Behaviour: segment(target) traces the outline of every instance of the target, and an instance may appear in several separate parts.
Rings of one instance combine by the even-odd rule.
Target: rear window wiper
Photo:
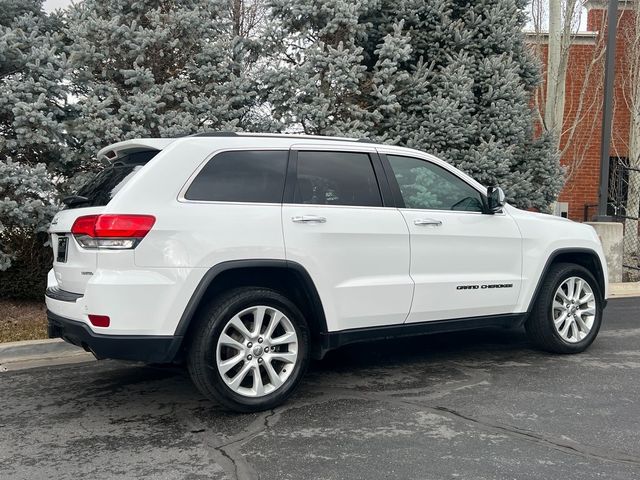
[[[63,198],[62,202],[69,207],[90,202],[90,200],[86,197],[78,195],[73,195]]]

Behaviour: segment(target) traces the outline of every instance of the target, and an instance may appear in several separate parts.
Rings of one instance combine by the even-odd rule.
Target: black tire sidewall
[[[554,340],[562,350],[568,353],[577,353],[585,350],[594,340],[597,335],[601,325],[603,310],[603,297],[598,283],[591,273],[584,267],[577,265],[563,265],[553,271],[550,280],[549,286],[540,298],[541,302],[538,306],[538,315],[550,332]],[[554,300],[555,294],[560,285],[570,277],[579,277],[588,283],[594,293],[596,305],[596,314],[593,325],[588,335],[581,341],[574,343],[568,342],[561,337],[554,324],[551,307]]]
[[[200,342],[198,358],[192,360],[204,363],[204,383],[209,393],[226,406],[238,411],[256,411],[269,409],[283,402],[294,392],[306,370],[309,360],[309,330],[303,315],[294,303],[276,291],[262,288],[242,288],[231,292],[224,301],[214,303],[197,341]],[[291,322],[296,332],[298,340],[298,360],[293,371],[282,386],[272,393],[259,398],[247,397],[237,393],[227,386],[218,370],[216,363],[216,349],[218,340],[228,321],[235,315],[245,309],[257,305],[263,305],[276,308],[286,315]]]

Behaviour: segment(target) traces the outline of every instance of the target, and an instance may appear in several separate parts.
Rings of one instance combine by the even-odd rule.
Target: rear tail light
[[[112,214],[92,215],[78,217],[71,228],[71,232],[81,247],[92,249],[133,249],[151,229],[155,222],[155,217],[150,215]]]

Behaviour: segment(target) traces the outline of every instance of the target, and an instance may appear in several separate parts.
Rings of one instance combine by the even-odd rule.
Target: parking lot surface
[[[356,345],[329,354],[325,360],[313,364],[298,393],[288,403],[272,411],[248,415],[229,413],[200,396],[182,370],[106,361],[0,373],[0,479],[152,478],[157,479],[432,479],[451,478],[474,479],[640,479],[640,298],[610,300],[601,334],[587,353],[571,356],[551,355],[531,349],[522,331],[486,331],[449,334]]]

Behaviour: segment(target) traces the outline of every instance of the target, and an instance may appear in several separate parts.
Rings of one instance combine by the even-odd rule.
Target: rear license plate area
[[[58,239],[58,244],[56,260],[59,263],[65,263],[67,259],[68,243],[68,237],[64,236],[60,236]]]

